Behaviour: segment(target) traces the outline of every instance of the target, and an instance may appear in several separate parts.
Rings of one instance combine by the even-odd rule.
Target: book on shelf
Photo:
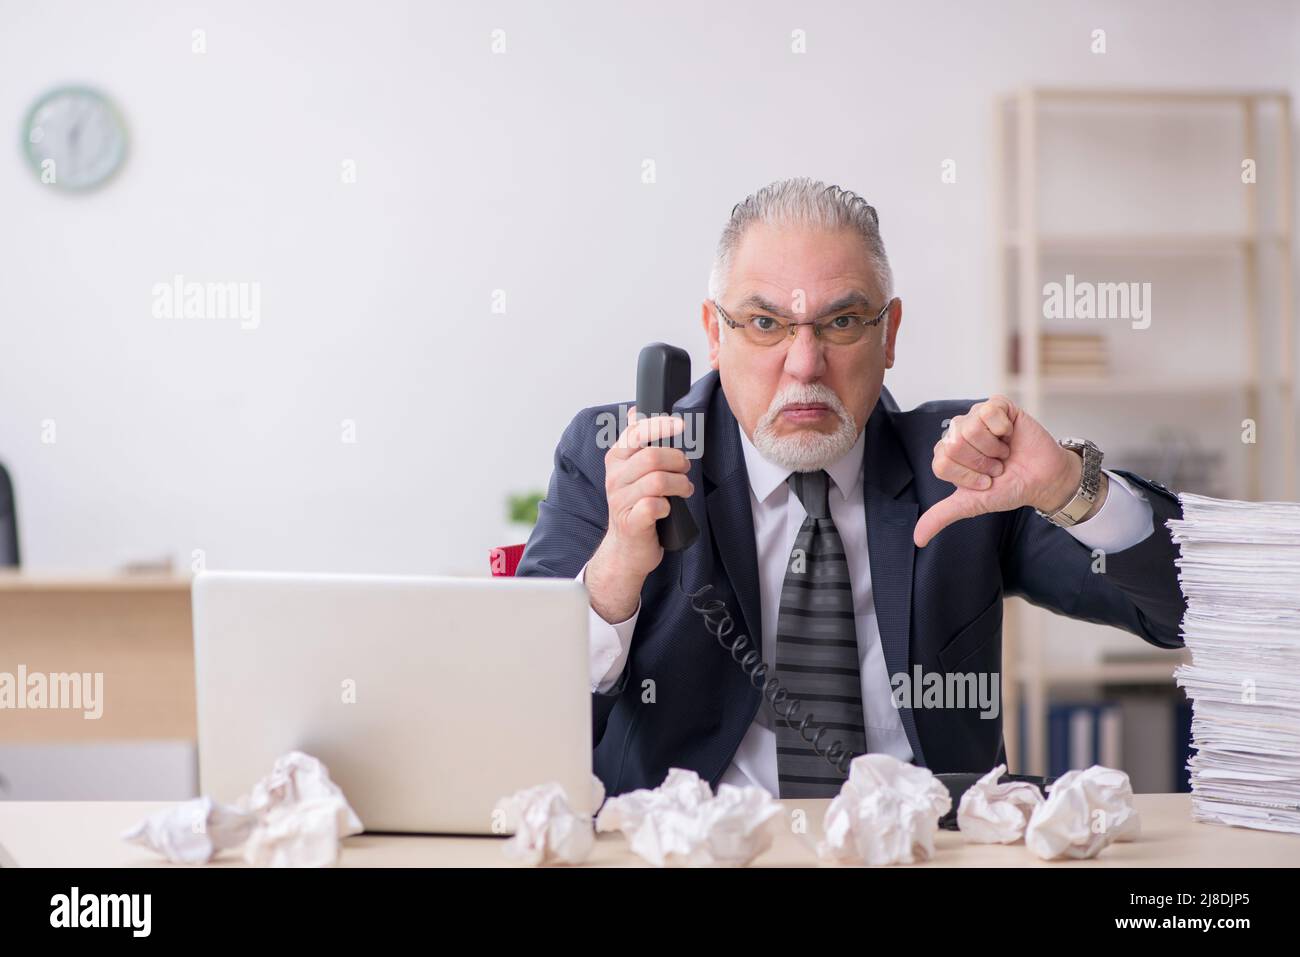
[[[1058,776],[1069,770],[1086,768],[1096,764],[1116,768],[1122,767],[1123,761],[1121,750],[1121,716],[1119,706],[1112,702],[1057,703],[1048,708],[1048,774]]]
[[[1129,775],[1135,793],[1169,793],[1189,790],[1186,767],[1191,752],[1190,705],[1182,695],[1159,690],[1145,689],[1103,695],[1095,700],[1081,699],[1050,704],[1047,725],[1047,775],[1056,777],[1072,769],[1082,769],[1098,764],[1123,770]],[[1020,713],[1021,743],[1026,742],[1026,708],[1022,702]]]
[[[1105,336],[1099,333],[1079,333],[1046,331],[1039,335],[1039,367],[1041,375],[1052,377],[1104,377],[1110,371]],[[1008,368],[1012,375],[1021,374],[1021,337],[1019,331],[1010,335]]]

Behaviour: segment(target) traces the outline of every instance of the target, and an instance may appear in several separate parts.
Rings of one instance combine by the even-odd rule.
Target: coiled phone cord
[[[754,687],[760,691],[776,715],[800,735],[815,753],[822,757],[843,775],[848,775],[848,765],[855,756],[837,739],[823,749],[820,743],[828,728],[815,722],[813,713],[807,713],[795,724],[796,715],[802,707],[802,701],[791,696],[777,677],[767,677],[768,667],[758,650],[750,646],[749,638],[742,633],[730,638],[735,628],[735,622],[721,599],[705,597],[714,587],[708,583],[693,593],[687,592],[682,583],[679,569],[678,589],[690,602],[692,608],[703,620],[706,628],[741,667]],[[810,735],[809,728],[815,728],[817,733]],[[783,713],[780,706],[787,703],[787,708]]]

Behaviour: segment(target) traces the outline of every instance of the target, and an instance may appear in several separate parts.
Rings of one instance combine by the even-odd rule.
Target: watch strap
[[[1060,510],[1050,514],[1034,509],[1040,516],[1056,525],[1067,528],[1080,523],[1089,513],[1095,504],[1100,491],[1100,476],[1103,453],[1094,443],[1086,439],[1064,438],[1058,442],[1063,448],[1080,455],[1083,463],[1079,487],[1074,495]]]

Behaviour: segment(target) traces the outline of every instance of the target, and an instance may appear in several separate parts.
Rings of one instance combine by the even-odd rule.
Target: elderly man
[[[999,687],[1003,597],[1015,594],[1065,615],[1124,628],[1162,649],[1182,646],[1178,628],[1184,608],[1165,520],[1182,514],[1174,494],[1133,474],[1100,469],[1101,451],[1090,441],[1055,438],[1005,396],[978,402],[935,401],[901,412],[882,382],[894,364],[902,314],[874,209],[854,193],[803,178],[772,183],[736,206],[721,236],[702,313],[712,368],[673,409],[681,418],[635,417],[614,447],[599,437],[616,406],[588,408],[576,416],[558,443],[553,478],[517,574],[580,577],[589,589],[595,768],[610,794],[660,784],[670,766],[693,769],[712,783],[756,784],[783,798],[835,795],[844,776],[826,754],[882,752],[940,771],[985,771],[1005,759],[1000,711],[953,689]],[[755,681],[712,637],[687,597],[708,585],[734,617],[735,635],[751,636],[763,659]],[[684,497],[701,534],[692,547],[665,555],[655,531],[670,496]],[[704,421],[701,456],[656,443],[694,415]]]

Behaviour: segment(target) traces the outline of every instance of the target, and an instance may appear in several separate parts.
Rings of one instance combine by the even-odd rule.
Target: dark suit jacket
[[[917,515],[952,492],[954,486],[935,477],[929,465],[944,420],[968,411],[972,401],[933,401],[903,413],[885,389],[866,424],[864,495],[874,602],[888,672],[1000,673],[1003,597],[1014,594],[1064,615],[1123,628],[1162,648],[1182,647],[1179,624],[1186,606],[1176,578],[1176,549],[1163,522],[1182,513],[1176,497],[1162,486],[1126,472],[1121,473],[1144,491],[1153,509],[1154,531],[1142,543],[1106,556],[1105,574],[1093,573],[1091,550],[1026,507],[963,520],[940,532],[924,550],[912,544]],[[678,575],[689,592],[711,582],[755,647],[761,647],[759,581],[748,481],[739,433],[716,372],[709,373],[674,408],[681,413],[704,413],[703,454],[691,461],[690,476],[696,492],[687,502],[702,534],[688,550],[669,554],[647,579],[626,669],[611,692],[593,695],[594,768],[610,794],[659,785],[670,767],[692,768],[716,787],[755,716],[762,695],[710,634],[678,588]],[[589,407],[575,417],[560,439],[549,489],[517,575],[576,577],[607,531],[604,455],[597,433],[618,406]],[[980,708],[925,708],[899,709],[915,762],[937,771],[987,771],[1004,759],[1001,718],[980,718]],[[654,703],[643,703],[643,681],[654,680]]]

